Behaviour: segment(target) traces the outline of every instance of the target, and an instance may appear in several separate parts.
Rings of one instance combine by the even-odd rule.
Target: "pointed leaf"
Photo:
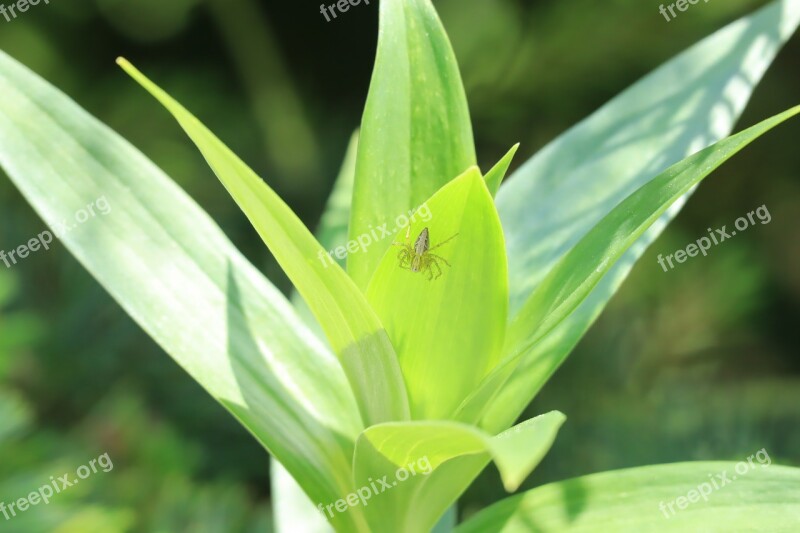
[[[506,267],[502,232],[492,199],[478,169],[474,167],[444,187],[414,213],[410,226],[395,237],[395,242],[408,241],[408,251],[412,250],[415,241],[425,228],[429,229],[430,254],[435,254],[430,268],[412,272],[410,261],[402,262],[398,255],[407,253],[405,246],[395,246],[385,254],[370,284],[367,294],[369,301],[385,325],[397,352],[408,390],[413,419],[446,419],[499,360],[506,326],[507,306]]]
[[[362,428],[357,408],[338,361],[299,321],[285,298],[239,253],[208,215],[145,156],[54,88],[4,54],[0,54],[0,165],[48,225],[57,228],[91,206],[98,215],[62,234],[60,240],[148,334],[282,462],[315,501],[329,500],[352,490],[351,466],[353,442]],[[336,517],[337,526],[346,529],[360,526],[353,516]],[[96,204],[100,198],[109,209],[105,215]]]
[[[728,135],[756,86],[784,42],[793,34],[800,20],[800,0],[785,0],[779,1],[720,30],[653,72],[551,143],[517,171],[500,190],[496,200],[506,236],[509,260],[511,314],[515,314],[558,260],[623,199],[672,164]],[[569,353],[625,279],[632,266],[682,206],[682,198],[626,254],[574,314],[527,355],[500,394],[493,401],[482,425],[491,431],[498,431],[510,425]]]
[[[462,407],[458,420],[477,421],[476,415],[483,412],[488,391],[496,391],[511,374],[521,358],[574,311],[630,246],[675,202],[722,164],[753,141],[779,124],[800,113],[799,105],[719,142],[674,165],[635,192],[614,209],[556,264],[509,326],[505,349],[509,355],[485,381]]]
[[[323,328],[334,350],[338,355],[355,394],[366,425],[391,420],[408,419],[408,403],[396,355],[380,322],[359,290],[343,270],[328,257],[327,253],[289,207],[244,163],[190,113],[126,61],[119,59],[120,65],[173,115],[197,146],[228,191],[249,219],[306,302]]]
[[[485,180],[488,188],[493,197],[496,196],[497,192],[520,145],[518,143],[513,146],[501,160],[485,175]]]
[[[443,185],[476,163],[469,113],[459,71],[450,43],[430,0],[382,0],[380,4],[380,26],[376,61],[362,122],[356,170],[354,202],[349,237],[354,240],[422,203]],[[387,239],[374,244],[365,252],[348,255],[347,270],[359,286],[364,289],[390,243]]]

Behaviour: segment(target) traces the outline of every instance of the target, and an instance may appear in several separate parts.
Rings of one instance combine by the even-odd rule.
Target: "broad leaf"
[[[365,425],[408,418],[408,401],[396,355],[382,325],[362,294],[342,268],[335,264],[298,217],[257,175],[191,114],[122,58],[119,63],[128,73],[164,105],[195,143],[228,191],[246,215],[306,302],[323,328],[332,347],[338,355],[355,394]]]
[[[800,113],[800,105],[719,142],[674,165],[632,194],[616,207],[556,264],[512,321],[506,339],[505,349],[508,356],[493,372],[462,407],[459,420],[476,422],[486,403],[487,396],[501,387],[524,356],[579,306],[606,273],[638,239],[667,209],[718,167],[753,141],[777,125]]]
[[[652,466],[595,474],[543,486],[503,500],[480,512],[456,529],[456,533],[491,533],[568,532],[603,533],[680,532],[695,531],[714,532],[747,531],[796,532],[800,513],[800,469],[772,465],[756,460],[749,463],[708,462],[686,463]]]
[[[800,19],[800,1],[786,0],[775,3],[722,29],[647,76],[543,149],[508,180],[498,193],[497,204],[505,232],[508,250],[512,316],[516,314],[548,272],[586,233],[627,196],[674,163],[728,135],[754,89],[782,45],[794,32]],[[682,198],[632,247],[570,318],[529,352],[488,411],[482,425],[494,433],[510,425],[566,357],[621,284],[636,261],[683,204]]]
[[[565,418],[563,414],[555,411],[527,421],[494,438],[471,426],[445,421],[428,421],[382,424],[367,429],[357,441],[354,468],[356,485],[360,487],[368,486],[372,480],[379,480],[369,502],[363,509],[374,531],[429,531],[435,522],[469,485],[491,459],[495,462],[507,490],[514,491],[538,464],[553,444],[557,433]],[[405,469],[408,476],[399,469]]]
[[[500,359],[507,314],[507,275],[502,231],[491,196],[478,169],[474,167],[445,186],[417,209],[409,226],[395,236],[396,245],[385,254],[369,286],[367,297],[385,326],[396,349],[407,387],[413,419],[446,419]],[[415,241],[428,228],[431,264],[417,272],[412,270]]]
[[[358,411],[342,370],[334,356],[303,326],[284,297],[241,255],[208,216],[187,195],[141,153],[54,88],[4,54],[0,53],[0,163],[17,187],[50,227],[60,227],[63,221],[75,227],[61,236],[61,241],[149,335],[282,462],[314,501],[325,501],[352,490],[351,466],[353,441],[362,428]],[[91,205],[98,216],[76,225],[76,214]],[[352,517],[336,518],[343,529],[358,527]],[[103,197],[111,211],[103,216],[94,204]]]
[[[354,240],[422,203],[446,183],[476,163],[469,113],[458,67],[448,39],[430,0],[382,0],[380,4],[380,26],[376,61],[362,122],[356,169],[355,192],[349,237]],[[366,251],[348,255],[347,263],[348,271],[359,286],[364,288],[391,242],[386,239],[372,244]]]

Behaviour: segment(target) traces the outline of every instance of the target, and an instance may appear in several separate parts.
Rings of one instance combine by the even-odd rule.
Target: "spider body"
[[[406,241],[401,243],[395,241],[393,245],[401,247],[401,251],[398,254],[399,266],[413,272],[426,272],[428,276],[428,280],[432,280],[441,276],[442,272],[440,261],[448,266],[452,266],[444,258],[430,251],[433,250],[445,244],[457,236],[458,234],[454,235],[442,242],[432,247],[430,245],[430,233],[427,227],[423,229],[412,245],[409,239],[410,235],[410,226],[406,233]]]

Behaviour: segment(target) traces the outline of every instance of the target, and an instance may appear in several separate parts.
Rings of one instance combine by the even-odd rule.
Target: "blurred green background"
[[[600,320],[528,410],[529,416],[557,408],[569,416],[553,450],[524,487],[592,472],[637,465],[694,459],[741,459],[765,447],[774,462],[800,466],[800,223],[800,121],[795,120],[754,145],[704,183],[665,234],[650,248]],[[39,73],[141,149],[187,190],[218,222],[245,254],[288,294],[291,287],[251,227],[173,120],[113,63],[116,55],[126,56],[197,115],[266,180],[312,228],[316,226],[351,133],[357,127],[368,86],[376,40],[377,4],[359,6],[328,24],[314,2],[227,0],[77,0],[39,4],[9,23],[0,18],[0,47]],[[115,470],[93,475],[88,482],[0,527],[4,531],[269,531],[268,457],[253,439],[134,324],[63,248],[57,244],[49,253],[36,253],[11,269],[0,264],[0,501],[12,500],[108,451]],[[515,167],[564,130],[674,54],[765,2],[737,0],[699,4],[668,24],[658,12],[659,2],[603,1],[440,0],[435,2],[453,42],[468,92],[481,166],[486,169],[515,142],[522,142]],[[800,36],[788,44],[755,94],[740,124],[748,125],[800,102]],[[773,222],[753,227],[727,243],[664,274],[655,256],[669,253],[762,205],[768,206]],[[0,249],[9,250],[44,230],[43,223],[5,178],[0,181]],[[497,474],[489,468],[463,499],[460,512],[468,514],[504,496]]]

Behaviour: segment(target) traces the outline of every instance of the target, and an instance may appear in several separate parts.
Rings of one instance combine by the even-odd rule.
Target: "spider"
[[[410,225],[406,233],[406,238],[405,242],[394,242],[393,245],[398,246],[402,248],[398,255],[399,263],[399,267],[416,272],[427,272],[429,281],[442,276],[442,271],[439,261],[444,262],[447,266],[451,266],[444,258],[438,255],[431,253],[431,251],[445,244],[456,237],[458,233],[433,247],[430,247],[430,240],[429,229],[426,227],[422,230],[412,246],[409,239],[410,235]],[[435,267],[436,273],[433,272]]]

